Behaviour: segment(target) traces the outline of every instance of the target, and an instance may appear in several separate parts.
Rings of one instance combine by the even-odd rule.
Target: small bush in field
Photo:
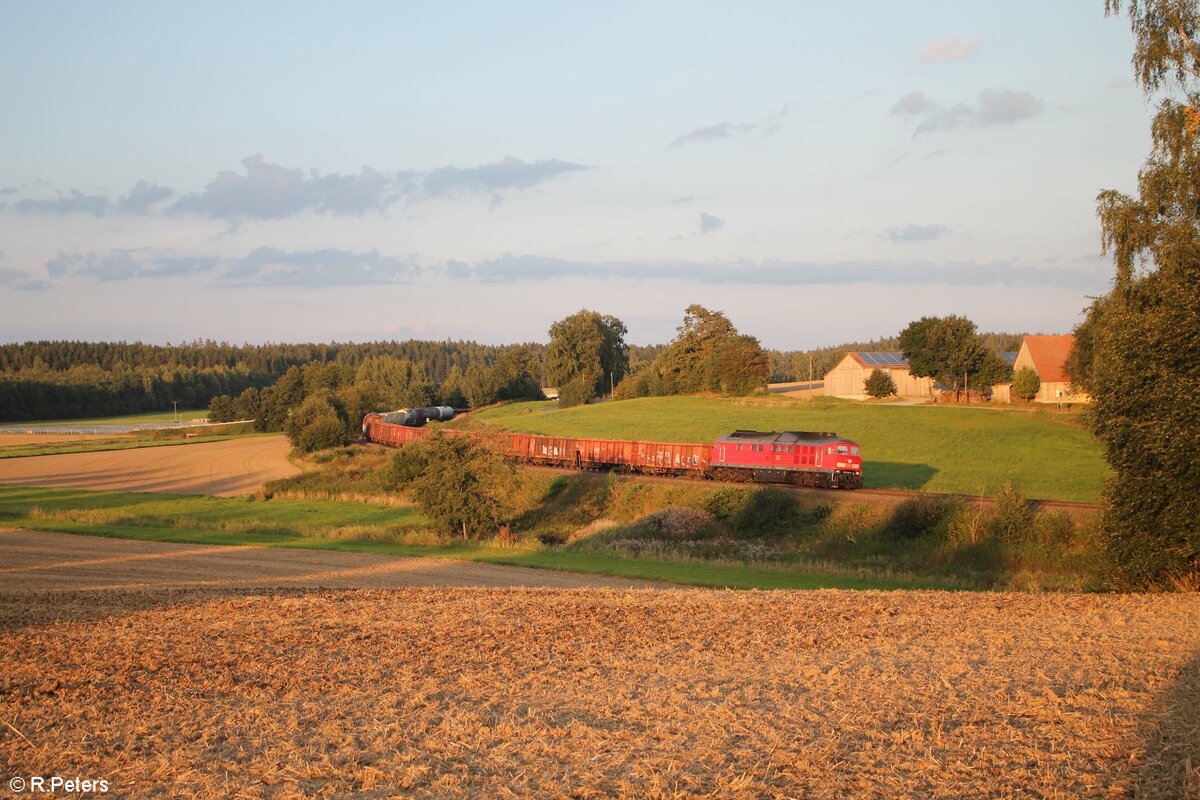
[[[687,507],[676,507],[662,510],[647,518],[660,532],[672,539],[684,541],[702,538],[714,532],[715,516],[702,509]]]
[[[904,540],[913,540],[931,535],[939,530],[950,509],[945,501],[940,498],[924,497],[911,497],[896,506],[887,525],[887,531],[894,538]]]

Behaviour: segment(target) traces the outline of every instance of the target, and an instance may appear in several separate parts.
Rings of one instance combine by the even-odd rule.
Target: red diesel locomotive
[[[519,433],[481,433],[442,428],[447,435],[469,435],[493,443],[508,457],[526,463],[594,470],[608,470],[731,481],[778,483],[824,488],[855,489],[861,486],[862,464],[859,444],[830,433],[737,431],[717,439],[712,445],[564,437]],[[429,435],[432,429],[389,421],[406,418],[396,411],[384,415],[371,413],[364,418],[363,433],[367,441],[398,447]]]

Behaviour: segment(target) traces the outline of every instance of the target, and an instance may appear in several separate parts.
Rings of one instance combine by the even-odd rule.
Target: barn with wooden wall
[[[1041,381],[1041,386],[1033,402],[1053,403],[1058,402],[1090,402],[1090,396],[1074,389],[1064,367],[1073,350],[1075,337],[1071,335],[1031,335],[1025,337],[1014,362],[1014,372],[1026,368],[1031,368],[1037,373]]]
[[[901,353],[884,353],[850,352],[824,377],[824,395],[852,399],[866,399],[864,382],[874,369],[882,369],[890,374],[897,388],[897,396],[912,398],[930,398],[933,393],[933,382],[931,378],[919,378],[910,374],[907,361]]]

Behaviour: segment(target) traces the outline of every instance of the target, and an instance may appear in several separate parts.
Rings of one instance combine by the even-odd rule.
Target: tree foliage
[[[391,477],[411,493],[427,517],[465,539],[477,539],[496,533],[501,523],[511,511],[511,499],[515,493],[517,478],[515,469],[503,456],[483,442],[464,436],[448,436],[441,432],[436,432],[422,440],[405,446],[396,456],[391,469]]]
[[[549,330],[550,341],[542,355],[547,380],[560,388],[560,405],[576,405],[606,393],[611,382],[621,382],[629,368],[628,348],[624,340],[627,330],[626,326],[617,318],[584,309],[552,325]],[[571,386],[570,403],[561,389]]]
[[[1136,45],[1132,61],[1135,76],[1148,96],[1159,98],[1151,128],[1152,150],[1139,172],[1137,196],[1106,189],[1097,198],[1103,246],[1115,261],[1113,290],[1093,303],[1083,324],[1076,330],[1078,355],[1069,364],[1072,380],[1085,388],[1095,401],[1090,418],[1113,472],[1106,491],[1108,504],[1101,526],[1118,585],[1124,588],[1162,588],[1200,576],[1200,424],[1200,214],[1200,53],[1195,45],[1200,19],[1195,0],[1135,0],[1126,6]],[[1120,15],[1123,3],[1107,0],[1106,13]]]
[[[692,304],[685,311],[683,322],[670,345],[656,357],[653,363],[640,367],[620,388],[619,397],[683,394],[710,391],[733,395],[743,395],[764,387],[771,370],[770,361],[756,338],[740,334],[723,313]]]
[[[925,317],[910,324],[900,335],[899,342],[901,351],[908,361],[911,374],[920,377],[930,377],[944,386],[953,386],[956,396],[961,392],[968,393],[971,386],[981,389],[1007,379],[1010,371],[1006,362],[986,344],[978,334],[975,323],[964,317],[953,315],[942,318]]]
[[[864,381],[864,392],[869,396],[877,399],[897,395],[897,387],[892,377],[888,371],[876,368],[868,376]]]

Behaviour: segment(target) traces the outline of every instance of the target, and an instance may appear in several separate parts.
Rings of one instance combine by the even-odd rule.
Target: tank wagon
[[[862,462],[859,444],[832,433],[735,431],[711,444],[691,444],[551,436],[521,433],[485,433],[442,428],[445,435],[471,436],[491,443],[508,457],[523,463],[591,470],[612,470],[644,474],[763,483],[777,483],[826,488],[855,489],[861,485]],[[362,428],[367,441],[397,447],[428,436],[432,431],[422,423],[390,421],[413,419],[408,410],[366,415]]]

